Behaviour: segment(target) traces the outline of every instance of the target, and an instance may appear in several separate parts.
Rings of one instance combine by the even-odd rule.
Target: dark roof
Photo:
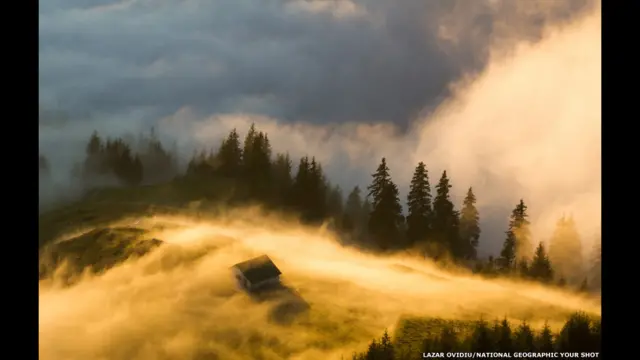
[[[233,266],[240,270],[248,281],[252,283],[257,283],[279,276],[281,272],[266,254],[262,256],[239,263]]]

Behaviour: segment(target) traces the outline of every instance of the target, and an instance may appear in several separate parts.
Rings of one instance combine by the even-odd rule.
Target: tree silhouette
[[[376,245],[382,250],[387,250],[398,245],[400,236],[400,224],[403,219],[397,186],[391,180],[385,158],[382,158],[381,162],[373,176],[372,184],[368,187],[370,196],[372,197],[372,209],[369,220],[368,228],[370,233],[374,238]]]
[[[554,273],[552,268],[551,263],[546,253],[546,251],[542,242],[540,242],[537,247],[529,270],[529,276],[534,279],[547,283],[552,281]]]
[[[432,237],[442,249],[450,252],[455,258],[460,257],[464,252],[464,247],[460,246],[459,235],[459,219],[458,214],[455,210],[449,194],[451,187],[446,171],[443,171],[442,175],[436,187],[436,195],[433,204]]]
[[[409,245],[412,245],[427,238],[429,234],[430,218],[432,214],[431,199],[431,192],[426,165],[421,161],[416,167],[411,181],[409,193],[407,197],[407,206],[408,210],[407,221],[407,240]]]
[[[584,267],[582,255],[582,248],[580,236],[579,236],[574,219],[570,216],[568,217],[562,216],[556,224],[556,227],[550,241],[549,250],[549,256],[555,268],[567,278],[570,283],[577,283],[584,272]]]
[[[502,271],[507,273],[515,271],[516,260],[530,257],[531,253],[531,236],[529,228],[530,224],[528,220],[527,207],[521,199],[512,212],[510,219],[509,225],[500,255],[500,260]]]
[[[228,178],[239,178],[241,174],[243,162],[243,154],[240,145],[240,139],[235,127],[222,142],[217,153],[217,162],[218,166],[216,171],[220,176]]]
[[[467,258],[476,259],[477,255],[477,250],[480,234],[479,217],[479,213],[475,205],[476,203],[476,198],[471,187],[467,190],[467,194],[463,202],[463,206],[460,213],[460,233],[461,245],[468,249],[464,252]]]

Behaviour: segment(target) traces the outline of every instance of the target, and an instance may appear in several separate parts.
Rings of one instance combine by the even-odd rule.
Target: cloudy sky
[[[512,2],[451,0],[214,0],[47,0],[40,3],[40,81],[40,100],[43,107],[60,109],[83,116],[118,115],[150,119],[173,113],[186,106],[206,114],[244,112],[264,114],[286,121],[303,121],[316,123],[349,122],[389,122],[406,125],[423,110],[431,108],[447,95],[447,85],[464,73],[481,69],[485,63],[489,43],[498,36],[506,36],[495,25],[495,16],[504,24],[510,13],[523,13]],[[527,19],[527,33],[523,32],[524,24],[514,23],[507,35],[535,36],[545,18],[539,13]],[[569,9],[580,9],[581,1],[559,1],[567,6],[554,8],[556,16],[567,16]]]
[[[594,7],[595,0],[544,1],[480,0],[40,0],[39,21],[40,148],[65,174],[77,157],[79,148],[94,128],[114,135],[159,126],[164,136],[178,141],[187,155],[193,146],[210,145],[232,127],[242,128],[254,121],[269,132],[276,150],[319,156],[336,182],[346,186],[357,183],[365,185],[380,156],[388,156],[393,176],[405,183],[417,161],[426,161],[434,182],[444,168],[451,170],[458,195],[471,185],[486,187],[486,205],[511,207],[525,191],[507,192],[503,189],[533,188],[523,180],[525,172],[501,155],[506,145],[501,138],[490,150],[486,144],[460,139],[468,133],[454,125],[437,131],[424,129],[446,113],[447,124],[457,124],[446,106],[459,89],[476,82],[487,88],[472,99],[498,94],[482,102],[494,104],[490,112],[473,101],[465,101],[458,117],[483,114],[474,126],[478,131],[509,117],[509,130],[525,137],[538,130],[545,138],[520,153],[529,155],[565,133],[554,124],[561,120],[549,118],[549,127],[518,127],[540,121],[515,119],[532,108],[522,103],[531,99],[531,93],[524,93],[522,83],[506,65],[491,65],[519,53],[523,44],[535,44],[543,39],[549,26],[571,22]],[[549,63],[551,47],[546,50],[531,50],[534,55],[520,56],[516,68],[556,71],[568,77],[566,61]],[[543,114],[569,114],[573,100],[547,91],[548,102],[558,102]],[[555,191],[600,187],[596,184],[552,183]],[[463,144],[455,149],[435,150],[444,137]],[[547,76],[530,76],[533,81],[552,89],[558,86]],[[472,167],[462,158],[475,157],[496,166]],[[579,152],[596,138],[586,137],[567,154]],[[519,176],[495,177],[499,165],[507,171],[517,172]],[[599,118],[592,121],[589,134],[599,134]],[[577,160],[557,158],[558,164]],[[590,55],[599,49],[583,48]],[[534,66],[524,60],[536,58]]]

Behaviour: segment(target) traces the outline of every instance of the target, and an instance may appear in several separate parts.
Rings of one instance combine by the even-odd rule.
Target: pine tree
[[[518,267],[518,275],[523,278],[525,278],[529,277],[529,263],[526,258],[524,258],[519,261],[517,265]]]
[[[413,177],[411,181],[410,190],[407,199],[408,214],[407,219],[407,240],[410,245],[414,244],[427,238],[429,231],[429,221],[432,213],[431,202],[431,192],[426,165],[421,161],[415,169]]]
[[[507,319],[502,320],[497,328],[496,335],[497,339],[496,346],[496,350],[500,352],[511,352],[514,350],[512,340],[512,334],[510,325]]]
[[[587,279],[585,278],[582,282],[579,288],[579,292],[581,292],[585,293],[589,291],[589,287]]]
[[[476,198],[471,187],[470,187],[464,200],[462,209],[460,215],[460,239],[463,246],[467,248],[466,254],[467,258],[476,259],[477,255],[477,248],[480,236],[479,213],[475,206]]]
[[[361,217],[362,210],[361,189],[356,185],[347,197],[342,223],[343,230],[348,232],[359,231],[361,227],[359,221]]]
[[[327,201],[327,196],[328,192],[327,183],[321,164],[316,161],[315,157],[312,157],[309,169],[310,173],[310,188],[311,192],[309,194],[311,215],[309,220],[313,222],[322,222],[328,215],[329,211]]]
[[[564,352],[572,352],[595,351],[593,348],[594,346],[593,337],[591,329],[591,319],[584,313],[579,312],[572,314],[561,330],[557,340],[557,351]]]
[[[244,171],[244,179],[248,186],[249,198],[264,201],[268,200],[272,195],[270,192],[272,185],[271,159],[272,151],[268,137],[265,133],[256,131],[253,123],[251,128],[245,139],[245,149],[242,154]]]
[[[491,331],[486,321],[481,320],[476,323],[472,337],[471,347],[471,351],[476,352],[488,352],[496,350],[492,340]]]
[[[576,284],[584,273],[584,265],[582,255],[582,243],[576,227],[575,222],[572,216],[567,217],[563,216],[558,221],[550,242],[549,249],[549,255],[550,259],[558,271],[568,278],[570,283]]]
[[[372,175],[373,181],[369,188],[369,194],[372,198],[372,209],[369,220],[368,228],[378,247],[382,250],[387,250],[398,244],[400,235],[399,227],[403,219],[398,189],[396,185],[391,180],[385,158],[383,158],[376,172]]]
[[[528,219],[527,207],[522,199],[520,201],[513,211],[510,218],[509,229],[514,234],[516,241],[516,258],[521,258],[523,257],[530,258],[532,254],[533,250],[531,239],[530,223]]]
[[[537,351],[542,352],[554,352],[554,342],[553,335],[550,328],[546,322],[541,332],[536,338],[536,345]]]
[[[516,252],[516,239],[514,233],[511,231],[507,231],[506,234],[507,236],[503,244],[498,261],[500,266],[500,270],[505,273],[509,273],[512,272],[515,266]]]
[[[443,250],[448,251],[456,258],[460,258],[464,252],[464,248],[460,245],[459,236],[459,219],[458,214],[455,210],[449,194],[451,187],[446,171],[444,171],[436,187],[436,194],[433,203],[432,237]]]
[[[344,212],[344,208],[342,190],[339,185],[332,186],[328,183],[324,185],[329,190],[327,196],[327,205],[328,211],[331,217],[337,222],[341,222]]]
[[[394,360],[394,348],[389,335],[386,329],[385,329],[384,333],[380,340],[379,345],[379,359],[382,360]]]
[[[252,151],[252,149],[257,132],[255,127],[255,123],[252,123],[245,137],[243,150],[242,153],[245,154],[250,154]],[[244,158],[245,162],[244,164],[246,168],[248,166],[247,162],[248,158]]]
[[[98,134],[97,131],[94,131],[91,136],[89,141],[86,147],[86,155],[91,156],[100,154],[103,148],[102,140]]]
[[[275,192],[279,205],[286,207],[293,205],[292,200],[293,179],[292,176],[292,162],[288,153],[284,154],[278,153],[273,165],[273,172]]]
[[[536,351],[535,340],[534,334],[532,330],[529,325],[523,322],[516,331],[514,335],[514,340],[515,346],[519,351],[526,352],[532,352]]]
[[[218,165],[217,173],[224,177],[236,178],[240,175],[242,166],[242,150],[240,146],[240,139],[235,127],[222,142],[217,154]]]
[[[442,329],[440,335],[438,339],[438,346],[436,351],[439,352],[446,353],[451,352],[456,350],[458,346],[458,339],[457,335],[453,329],[450,325],[445,325]]]
[[[389,169],[386,163],[386,158],[382,158],[379,166],[374,174],[372,174],[373,180],[371,184],[367,188],[369,192],[368,195],[372,200],[372,208],[376,208],[381,200],[383,191],[391,180],[389,173]]]
[[[305,156],[300,159],[292,190],[292,198],[294,207],[297,212],[300,213],[303,220],[308,220],[311,204],[310,196],[311,188],[311,177],[312,177],[309,160],[307,156]]]
[[[546,251],[542,242],[540,242],[535,252],[529,271],[529,276],[534,279],[547,283],[552,281],[554,273],[552,268],[551,263],[546,253]]]
[[[521,199],[513,211],[510,217],[509,227],[506,233],[506,237],[500,255],[500,261],[503,272],[514,272],[516,264],[516,259],[525,259],[530,257],[531,253],[530,248],[531,236],[529,228],[530,224],[528,220],[527,207]]]

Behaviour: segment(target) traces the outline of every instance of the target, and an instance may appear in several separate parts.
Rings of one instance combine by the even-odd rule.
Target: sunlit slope
[[[133,239],[159,239],[164,242],[145,255],[117,259],[122,262],[98,275],[88,275],[70,288],[50,278],[41,281],[39,302],[40,354],[43,359],[256,359],[302,358],[307,359],[339,358],[362,346],[386,328],[394,330],[399,319],[409,317],[433,317],[462,320],[509,318],[524,319],[537,326],[547,319],[552,326],[558,326],[572,311],[581,310],[596,315],[600,313],[599,304],[591,300],[534,285],[495,281],[445,272],[421,259],[367,255],[339,246],[331,234],[316,228],[305,228],[251,211],[237,211],[210,220],[164,215],[132,217],[110,224],[110,234],[122,234],[123,229],[138,234]],[[258,301],[237,290],[229,273],[229,266],[253,256],[267,253],[281,269],[285,285],[309,307],[306,311],[287,317],[287,297]],[[86,238],[86,234],[75,234],[67,239],[67,245]],[[423,326],[412,319],[405,331]]]

